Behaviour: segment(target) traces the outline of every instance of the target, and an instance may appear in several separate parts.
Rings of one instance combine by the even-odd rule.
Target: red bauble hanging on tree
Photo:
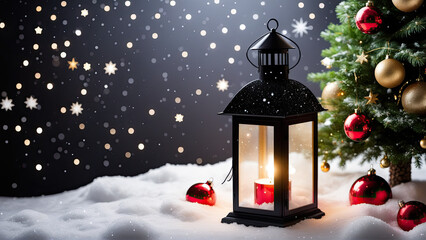
[[[361,177],[355,181],[350,189],[349,194],[349,199],[350,205],[354,205],[364,203],[376,205],[381,205],[385,203],[388,199],[392,198],[392,192],[390,187],[388,183],[381,177],[376,175],[375,169],[371,168],[366,175]]]
[[[366,34],[374,34],[378,32],[381,26],[382,22],[381,14],[379,10],[372,5],[374,4],[370,1],[369,0],[365,7],[361,8],[357,13],[355,17],[356,26],[357,26],[360,31]]]
[[[215,204],[216,200],[216,196],[215,192],[212,187],[212,180],[210,179],[205,183],[197,183],[191,186],[188,190],[186,194],[186,200],[190,202],[193,202],[212,206]]]
[[[344,129],[345,133],[350,139],[354,141],[359,142],[363,141],[369,137],[371,133],[371,121],[365,115],[358,113],[356,109],[354,113],[347,117],[344,123]]]
[[[416,201],[410,201],[406,203],[402,202],[404,201],[399,201],[399,204],[400,208],[397,215],[397,220],[399,227],[405,231],[409,231],[419,224],[424,223],[426,222],[426,205],[420,202]]]

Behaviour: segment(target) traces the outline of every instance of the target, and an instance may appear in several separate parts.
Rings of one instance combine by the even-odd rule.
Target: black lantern
[[[310,90],[302,84],[288,78],[289,68],[288,49],[295,49],[284,39],[287,38],[298,47],[300,60],[300,49],[294,41],[277,32],[275,28],[270,28],[269,24],[274,21],[278,27],[277,19],[270,19],[267,24],[269,32],[253,43],[248,50],[258,50],[258,66],[254,65],[247,56],[251,64],[258,68],[260,79],[250,82],[240,90],[221,114],[232,115],[233,127],[233,211],[222,219],[223,223],[237,223],[256,226],[289,226],[307,218],[321,218],[325,214],[318,208],[317,197],[317,149],[317,113],[325,110]]]

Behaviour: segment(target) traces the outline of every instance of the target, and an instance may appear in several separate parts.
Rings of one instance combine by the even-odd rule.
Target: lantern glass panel
[[[313,203],[313,165],[313,160],[314,156],[313,151],[313,121],[289,125],[289,210],[295,209]]]
[[[238,159],[239,163],[238,175],[239,191],[239,206],[242,207],[268,210],[273,211],[274,209],[274,127],[270,126],[245,124],[239,124],[239,141],[238,139],[239,149]]]

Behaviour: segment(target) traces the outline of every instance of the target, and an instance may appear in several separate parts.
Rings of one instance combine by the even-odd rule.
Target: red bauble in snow
[[[410,201],[406,203],[402,202],[404,201],[399,201],[399,204],[400,208],[397,215],[397,220],[399,227],[405,231],[409,231],[419,224],[424,223],[426,222],[426,205],[420,202],[416,201]]]
[[[358,142],[360,142],[366,139],[370,136],[371,132],[371,121],[364,115],[359,113],[358,114],[356,110],[355,113],[347,117],[344,123],[344,130],[346,135],[352,140]]]
[[[356,25],[360,31],[366,34],[373,34],[378,32],[382,23],[381,12],[380,14],[379,10],[374,7],[372,2],[368,1],[367,5],[359,10],[356,15],[355,18]]]
[[[215,192],[212,187],[212,180],[208,180],[206,183],[197,183],[191,186],[188,190],[186,194],[186,200],[190,202],[193,202],[212,206],[215,204],[216,200],[216,196]]]
[[[381,205],[385,203],[388,199],[392,198],[392,192],[390,187],[388,183],[381,177],[376,175],[375,171],[372,167],[366,175],[361,177],[355,181],[350,189],[349,193],[349,197],[350,205],[354,205],[364,203],[376,205]]]

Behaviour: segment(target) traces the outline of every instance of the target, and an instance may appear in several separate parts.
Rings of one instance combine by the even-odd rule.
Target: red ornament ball
[[[368,138],[371,134],[371,122],[365,115],[355,112],[355,113],[347,117],[344,123],[344,130],[347,137],[354,141],[359,142],[363,141]]]
[[[357,13],[355,17],[356,26],[357,26],[360,31],[366,34],[374,34],[378,32],[382,23],[381,13],[380,13],[378,9],[377,9],[371,5],[367,5],[367,6],[360,9]]]
[[[388,199],[392,198],[392,192],[390,187],[388,183],[381,177],[375,174],[375,169],[371,168],[366,175],[361,177],[355,181],[350,189],[349,194],[349,199],[350,205],[355,205],[363,203],[371,204],[376,205],[381,205],[385,203]]]
[[[406,203],[402,202],[404,201],[399,201],[400,208],[397,215],[397,220],[399,227],[405,231],[409,231],[413,229],[414,227],[418,225],[426,222],[426,205],[420,202],[416,201],[410,201]]]
[[[212,206],[215,204],[216,200],[216,196],[215,192],[212,187],[212,180],[209,180],[205,183],[197,183],[191,186],[188,190],[186,194],[186,200],[190,202],[198,203]]]

